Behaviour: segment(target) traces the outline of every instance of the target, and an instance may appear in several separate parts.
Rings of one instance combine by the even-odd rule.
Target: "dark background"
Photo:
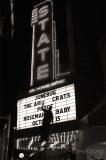
[[[78,109],[79,117],[84,115],[92,110],[96,105],[101,98],[105,93],[106,85],[105,81],[106,79],[105,60],[106,26],[106,11],[105,6],[103,2],[95,2],[95,4],[88,2],[78,2],[75,0],[63,0],[62,2],[54,0],[54,20],[56,21],[57,37],[57,48],[60,52],[60,60],[61,72],[70,71],[74,76],[75,83],[76,87],[76,97]],[[18,99],[18,95],[29,87],[30,83],[30,74],[31,56],[32,38],[31,17],[31,13],[33,6],[43,1],[39,1],[29,0],[15,0],[14,5],[14,19],[15,17],[14,35],[12,39],[10,33],[11,29],[10,22],[10,17],[9,2],[6,0],[2,0],[0,7],[0,16],[5,19],[0,21],[3,22],[3,28],[1,25],[0,46],[1,53],[0,56],[0,115],[7,115],[10,113],[12,116],[12,122],[14,126],[16,122],[16,104]]]

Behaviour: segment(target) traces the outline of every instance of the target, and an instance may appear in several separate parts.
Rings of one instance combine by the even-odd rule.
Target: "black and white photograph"
[[[106,11],[105,2],[101,1],[89,2],[91,1],[61,0],[63,1],[55,0],[1,0],[0,3],[0,160],[106,160],[106,52]]]

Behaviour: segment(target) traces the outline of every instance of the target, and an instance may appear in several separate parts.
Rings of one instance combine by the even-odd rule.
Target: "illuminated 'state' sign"
[[[76,118],[76,110],[75,95],[74,84],[72,84],[70,85],[64,86],[56,89],[45,92],[29,97],[22,99],[17,102],[17,129],[23,129],[28,128],[37,127],[42,125],[42,121],[44,114],[41,108],[43,104],[46,109],[50,107],[48,106],[52,106],[53,117],[53,123],[57,123],[69,121],[77,119]]]
[[[47,82],[48,81],[53,80],[53,54],[54,56],[53,47],[53,16],[52,11],[53,13],[52,5],[52,1],[44,1],[44,2],[39,4],[33,8],[32,13],[32,22],[31,24],[33,28],[32,43],[32,54],[31,71],[31,85],[33,85],[37,83],[39,84],[41,81],[41,84],[43,80]]]

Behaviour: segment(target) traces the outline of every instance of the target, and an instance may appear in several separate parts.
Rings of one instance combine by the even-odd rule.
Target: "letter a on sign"
[[[39,47],[43,44],[48,44],[49,42],[49,40],[46,34],[44,33],[43,33],[40,38],[38,43],[37,47]]]

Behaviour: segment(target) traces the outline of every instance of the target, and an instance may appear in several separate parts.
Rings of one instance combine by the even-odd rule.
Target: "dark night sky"
[[[30,74],[31,52],[32,39],[31,16],[31,12],[33,4],[36,4],[34,0],[31,1],[27,0],[16,0],[15,3],[15,28],[14,39],[10,42],[6,42],[3,46],[3,51],[2,78],[2,101],[3,111],[1,112],[8,114],[9,112],[13,115],[13,120],[17,120],[15,119],[16,113],[16,106],[17,98],[20,92],[24,91],[28,86],[29,88],[30,80]],[[77,4],[75,0],[70,3],[70,9],[72,9],[72,16],[73,34],[73,38],[75,46],[76,49],[91,47],[90,49],[95,46],[96,48],[99,41],[106,31],[106,26],[105,15],[105,9],[104,4],[96,2],[95,6],[89,2],[90,3],[85,3],[77,2]],[[66,18],[67,20],[66,11],[66,2],[71,2],[69,1],[64,0],[60,3],[59,1],[55,0],[54,3],[54,20],[56,20],[57,34],[57,47],[60,51],[61,56],[60,57],[60,62],[63,64],[62,69],[63,72],[67,70],[69,66],[68,56],[67,35],[68,35],[67,28],[66,23],[67,25]],[[67,18],[70,19],[70,17]]]

